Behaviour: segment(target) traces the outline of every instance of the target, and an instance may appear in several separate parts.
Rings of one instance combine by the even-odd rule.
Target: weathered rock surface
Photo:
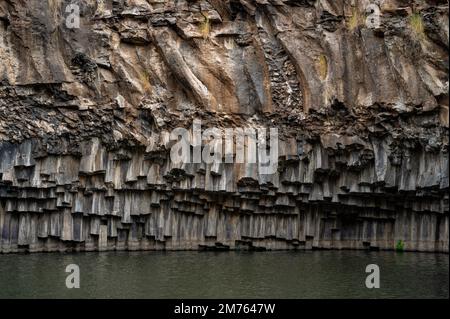
[[[369,28],[363,21],[370,1],[332,0],[128,0],[52,1],[0,0],[0,252],[134,249],[309,249],[313,248],[394,249],[401,240],[406,250],[449,252],[448,164],[448,1],[383,0],[379,27]],[[190,127],[194,119],[201,119],[205,127],[277,127],[281,133],[279,170],[273,175],[260,175],[256,164],[174,164],[170,159],[168,132],[177,127]],[[81,6],[80,28],[68,29],[66,6],[71,3]]]

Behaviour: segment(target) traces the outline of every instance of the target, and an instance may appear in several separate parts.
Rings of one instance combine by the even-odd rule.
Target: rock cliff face
[[[449,252],[448,164],[448,56],[449,34],[447,1],[361,0],[71,0],[0,0],[0,252],[85,250],[220,249],[309,249],[313,248],[392,249]],[[260,175],[256,163],[177,164],[170,160],[170,132],[177,127],[190,128],[194,119],[200,119],[204,128],[275,127],[279,130],[279,164],[276,174]],[[77,28],[76,9],[78,5],[80,20]]]

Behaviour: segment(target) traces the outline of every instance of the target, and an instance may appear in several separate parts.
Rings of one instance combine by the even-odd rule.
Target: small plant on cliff
[[[424,37],[425,35],[425,31],[423,19],[420,13],[416,12],[413,12],[409,17],[409,25],[414,34],[420,39]]]
[[[396,251],[401,252],[405,251],[404,250],[404,242],[402,240],[398,240],[396,246]]]
[[[204,17],[204,21],[200,23],[200,32],[202,35],[203,39],[205,39],[206,40],[209,36],[211,28],[211,26],[210,22],[209,17],[208,17],[202,13],[203,17]]]
[[[143,69],[144,70],[140,73],[139,74],[139,81],[145,93],[147,93],[151,91],[150,75],[147,70]]]
[[[326,79],[328,72],[328,63],[327,59],[325,55],[321,54],[317,59],[317,67],[319,75],[322,80]]]
[[[353,7],[352,10],[352,14],[348,20],[347,23],[347,28],[352,31],[364,24],[365,18],[363,14],[355,7]]]

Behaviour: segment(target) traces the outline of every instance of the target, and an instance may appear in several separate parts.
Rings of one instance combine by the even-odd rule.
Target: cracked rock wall
[[[448,181],[448,1],[379,0],[380,25],[370,29],[365,22],[370,1],[336,0],[71,0],[0,0],[0,252],[192,249],[394,249],[400,241],[406,250],[448,252],[449,231]],[[190,128],[194,119],[201,119],[203,127],[278,127],[280,134],[278,171],[271,175],[260,175],[255,164],[175,164],[168,158],[172,144],[167,133],[177,127]],[[68,3],[80,6],[80,28],[70,29],[66,23]]]

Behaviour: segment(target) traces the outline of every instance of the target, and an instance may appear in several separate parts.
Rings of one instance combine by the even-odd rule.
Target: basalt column
[[[58,251],[248,249],[395,249],[437,252],[449,252],[448,69],[448,1],[386,0],[376,6],[380,12],[369,11],[371,1],[332,0],[145,0],[41,1],[9,0],[0,2],[0,253]],[[175,143],[170,134],[178,127],[190,131],[197,120],[204,129],[278,129],[277,168],[272,174],[261,173],[259,162],[178,163],[170,157]],[[235,143],[234,156],[238,146],[249,149],[249,143]]]

